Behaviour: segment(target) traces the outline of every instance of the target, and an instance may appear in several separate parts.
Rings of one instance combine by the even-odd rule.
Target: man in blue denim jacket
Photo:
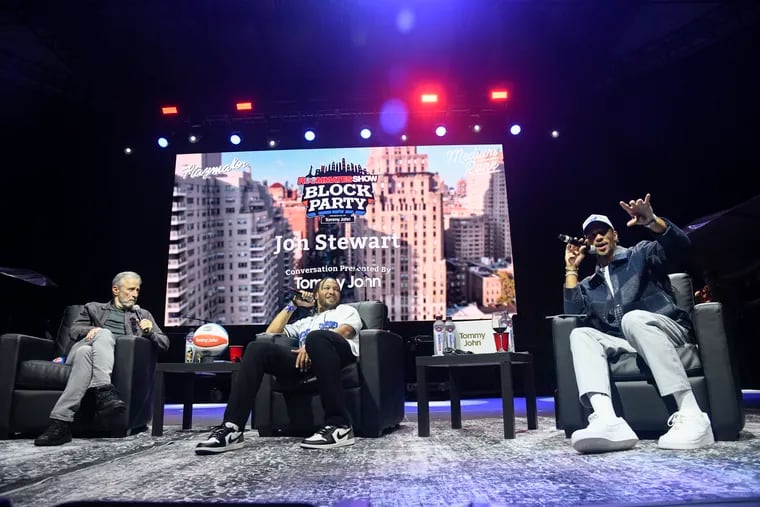
[[[651,197],[648,193],[645,198],[619,203],[630,216],[627,227],[639,225],[650,229],[656,236],[655,240],[641,242],[631,248],[618,246],[618,235],[610,220],[604,215],[591,215],[582,223],[586,245],[567,244],[565,252],[564,308],[567,313],[586,314],[587,327],[578,327],[571,332],[570,341],[576,377],[581,403],[593,409],[587,428],[575,431],[571,437],[572,446],[580,453],[604,452],[629,449],[636,445],[638,438],[626,421],[615,414],[611,400],[608,360],[626,352],[636,353],[648,364],[661,395],[674,397],[679,409],[669,420],[670,430],[658,439],[658,447],[668,449],[696,449],[713,443],[713,436],[709,418],[698,406],[676,349],[691,341],[692,327],[688,314],[677,307],[667,273],[682,259],[690,246],[688,236],[671,222],[655,215],[650,202]],[[588,252],[595,254],[597,262],[595,273],[579,282],[578,267]]]

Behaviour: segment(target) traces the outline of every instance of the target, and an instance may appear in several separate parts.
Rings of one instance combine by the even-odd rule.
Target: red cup
[[[510,334],[505,332],[506,333],[502,333],[501,343],[502,347],[502,349],[505,353],[509,351],[509,346]]]
[[[244,346],[240,345],[231,345],[227,348],[229,348],[229,357],[231,362],[240,362],[242,358]]]
[[[504,350],[502,346],[502,339],[503,333],[495,333],[497,332],[493,333],[496,351],[498,352]]]

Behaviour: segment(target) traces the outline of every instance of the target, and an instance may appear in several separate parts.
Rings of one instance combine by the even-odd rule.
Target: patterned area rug
[[[400,429],[381,439],[358,439],[354,447],[317,451],[301,450],[298,438],[259,438],[254,432],[247,435],[244,449],[216,456],[196,457],[193,452],[194,444],[205,436],[206,430],[181,431],[177,426],[169,426],[159,439],[145,433],[122,439],[80,439],[56,448],[35,448],[30,440],[0,441],[0,497],[9,497],[14,507],[46,507],[77,500],[197,502],[302,502],[323,507],[353,500],[374,506],[491,505],[624,505],[760,498],[760,438],[760,415],[750,413],[740,441],[719,443],[698,451],[659,451],[654,441],[642,441],[633,451],[587,456],[575,454],[562,432],[555,430],[553,418],[539,417],[539,430],[527,431],[524,418],[517,419],[518,434],[515,440],[502,440],[500,417],[464,419],[462,430],[452,430],[443,416],[433,417],[430,438],[417,437],[415,420],[407,421]]]

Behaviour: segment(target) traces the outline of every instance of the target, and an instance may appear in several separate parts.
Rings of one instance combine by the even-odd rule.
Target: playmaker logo
[[[301,198],[306,210],[307,217],[319,216],[322,223],[335,223],[354,222],[356,215],[365,215],[368,205],[374,203],[373,183],[377,181],[378,176],[370,174],[358,164],[348,163],[343,159],[326,166],[321,166],[314,171],[311,166],[307,176],[299,177],[297,181],[301,194]]]

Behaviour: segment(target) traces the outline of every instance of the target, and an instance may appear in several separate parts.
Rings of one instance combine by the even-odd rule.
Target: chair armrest
[[[404,401],[405,397],[404,360],[405,355],[403,339],[400,335],[389,331],[378,329],[364,329],[359,332],[359,346],[360,354],[359,359],[362,390],[362,423],[364,427],[364,431],[370,434],[377,434],[391,422],[403,418]]]
[[[692,318],[701,361],[705,378],[709,380],[708,398],[713,421],[713,429],[717,433],[726,431],[737,434],[744,425],[743,403],[739,387],[738,376],[732,365],[731,353],[725,328],[722,304],[718,302],[709,302],[695,305]],[[724,419],[731,427],[724,428],[720,427]],[[736,421],[741,421],[741,426],[736,428]]]
[[[20,362],[33,359],[44,360],[52,360],[55,346],[52,340],[21,334],[10,333],[0,336],[0,438],[6,438],[8,431],[12,397],[16,379],[18,366]]]
[[[570,332],[579,325],[579,318],[571,316],[557,316],[552,319],[552,330],[557,388],[557,396],[555,412],[558,427],[564,429],[567,435],[571,434],[574,430],[585,427],[584,414],[583,408],[579,401],[579,396],[570,346]]]

